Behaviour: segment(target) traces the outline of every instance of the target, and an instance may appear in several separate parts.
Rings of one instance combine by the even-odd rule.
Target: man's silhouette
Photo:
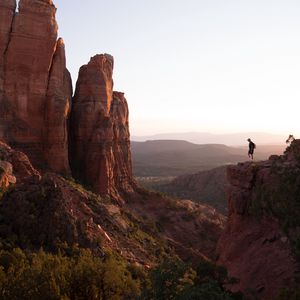
[[[247,142],[248,140],[249,144],[248,157],[252,159],[253,161],[253,156],[254,150],[256,147],[255,143],[252,142],[250,138],[248,138]]]

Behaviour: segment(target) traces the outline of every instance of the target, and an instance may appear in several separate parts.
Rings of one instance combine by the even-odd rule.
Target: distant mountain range
[[[176,176],[194,173],[223,165],[233,164],[239,162],[248,160],[247,151],[247,145],[242,147],[231,147],[221,144],[194,144],[186,141],[176,140],[154,140],[156,141],[136,142],[131,142],[134,175],[138,177],[159,176]],[[255,152],[255,160],[261,160],[266,159],[272,154],[280,154],[285,150],[286,144],[276,145],[262,145],[257,142],[257,148]]]
[[[184,140],[192,143],[201,144],[223,144],[231,146],[239,146],[247,144],[247,139],[250,138],[257,144],[265,145],[270,144],[284,144],[287,136],[283,135],[258,132],[249,132],[229,134],[215,134],[204,132],[185,132],[183,133],[165,133],[148,136],[132,136],[131,140],[134,141],[160,140]]]

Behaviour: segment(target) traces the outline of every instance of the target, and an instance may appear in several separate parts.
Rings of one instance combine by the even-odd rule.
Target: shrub
[[[229,282],[230,280],[227,275],[227,271],[223,268],[207,262],[201,263],[196,269],[196,271],[186,264],[179,260],[168,260],[164,262],[151,272],[150,276],[151,282],[151,287],[146,298],[145,299],[169,300],[167,299],[182,300],[193,300],[191,299],[200,300],[219,300],[242,299],[242,294],[235,294],[228,291],[223,288],[224,284]]]
[[[109,299],[113,300],[122,299],[130,299],[137,298],[140,292],[139,280],[133,280],[125,262],[109,254],[104,260],[95,256],[88,250],[84,250],[74,251],[74,256],[67,256],[61,253],[55,254],[46,253],[42,250],[36,253],[26,252],[19,249],[15,249],[12,251],[0,251],[0,298],[4,300],[9,299],[20,299],[29,300],[48,299],[52,300],[59,299]]]

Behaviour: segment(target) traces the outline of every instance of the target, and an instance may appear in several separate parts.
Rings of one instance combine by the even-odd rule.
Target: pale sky
[[[67,55],[67,65],[72,74],[74,87],[79,68],[88,62],[90,57],[98,53],[111,53],[115,59],[114,78],[115,90],[125,92],[130,110],[130,127],[132,135],[144,135],[167,132],[201,131],[216,133],[228,133],[248,131],[256,131],[300,135],[300,0],[294,0],[172,0],[72,0],[54,0],[58,13],[59,35],[65,40]]]

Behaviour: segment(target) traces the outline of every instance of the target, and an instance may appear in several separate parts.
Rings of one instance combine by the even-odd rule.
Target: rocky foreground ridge
[[[300,256],[300,166],[300,140],[294,140],[282,156],[273,155],[267,161],[257,162],[245,162],[228,168],[227,173],[230,186],[228,192],[228,198],[229,214],[227,226],[218,243],[217,251],[219,263],[227,268],[231,276],[239,279],[237,283],[231,286],[233,291],[241,290],[251,299],[276,299],[280,290],[299,286]],[[291,299],[291,295],[282,299]]]

